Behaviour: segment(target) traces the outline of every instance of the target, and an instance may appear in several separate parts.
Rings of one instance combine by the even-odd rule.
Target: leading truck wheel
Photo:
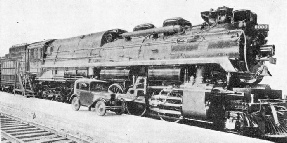
[[[131,102],[127,102],[127,112],[132,115],[141,116],[143,116],[145,114],[146,110],[146,105],[143,103]]]
[[[102,116],[104,116],[106,112],[106,106],[104,101],[98,101],[95,106],[95,110],[97,115]]]
[[[72,105],[72,109],[76,111],[78,111],[81,105],[80,104],[79,98],[78,97],[74,97],[72,100],[71,105]]]

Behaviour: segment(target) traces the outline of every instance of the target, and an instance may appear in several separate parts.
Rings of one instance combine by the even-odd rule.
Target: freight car
[[[41,42],[40,46],[36,46],[42,55],[34,63],[34,73],[27,76],[35,75],[35,93],[42,97],[53,95],[57,89],[67,95],[72,87],[75,80],[83,77],[103,80],[112,82],[108,90],[127,100],[127,111],[132,114],[141,116],[148,112],[157,115],[162,119],[176,122],[186,118],[211,122],[223,129],[241,133],[256,134],[267,137],[287,137],[287,102],[282,96],[282,91],[272,89],[267,85],[259,84],[264,76],[272,76],[264,62],[276,63],[275,55],[275,46],[267,44],[267,39],[269,28],[268,24],[257,24],[257,14],[249,10],[234,10],[228,7],[220,7],[215,10],[200,12],[205,23],[193,26],[191,22],[179,17],[171,18],[164,21],[162,27],[156,28],[153,24],[147,23],[136,26],[132,33],[121,29],[116,29],[69,38]],[[28,48],[28,57],[32,57],[34,48]],[[32,73],[30,67],[26,73]],[[33,66],[30,59],[29,67]]]
[[[20,44],[12,46],[9,50],[9,54],[6,54],[5,57],[1,59],[1,87],[4,91],[11,92],[20,92],[24,94],[26,93],[24,92],[28,92],[32,93],[32,91],[25,77],[26,73],[28,67],[27,62],[28,57],[26,53],[26,49],[28,45],[27,43],[22,43],[24,44]]]

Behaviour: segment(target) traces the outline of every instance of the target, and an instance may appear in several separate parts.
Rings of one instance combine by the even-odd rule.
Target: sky
[[[285,49],[285,43],[287,35],[286,25],[287,21],[287,4],[286,0],[0,0],[0,56],[4,56],[12,45],[24,43],[30,43],[40,41],[47,39],[59,39],[88,34],[116,28],[124,29],[130,31],[137,25],[144,23],[152,23],[157,27],[161,27],[164,20],[173,17],[182,17],[188,20],[194,25],[202,23],[200,12],[209,10],[211,8],[215,9],[220,6],[224,6],[231,7],[235,9],[248,9],[258,14],[258,23],[265,24],[269,24],[270,29],[267,43],[276,45],[276,51],[277,65],[268,65],[269,69],[273,76],[265,78],[263,83],[270,83],[272,87],[282,89],[287,94],[287,75],[285,63],[287,63],[287,49]]]

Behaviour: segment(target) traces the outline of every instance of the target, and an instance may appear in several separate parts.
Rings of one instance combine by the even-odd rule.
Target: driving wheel
[[[127,102],[127,110],[129,114],[139,116],[143,116],[145,114],[146,110],[146,105],[143,103],[131,102]]]

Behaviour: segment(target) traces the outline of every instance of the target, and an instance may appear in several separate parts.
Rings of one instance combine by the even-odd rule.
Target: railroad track
[[[1,113],[0,112],[1,128],[1,143],[25,143],[23,142],[32,143],[49,143],[53,142],[54,143],[83,143],[88,142],[81,139],[79,139],[70,135],[59,133],[56,131],[52,129],[33,123],[26,122],[14,117]]]

